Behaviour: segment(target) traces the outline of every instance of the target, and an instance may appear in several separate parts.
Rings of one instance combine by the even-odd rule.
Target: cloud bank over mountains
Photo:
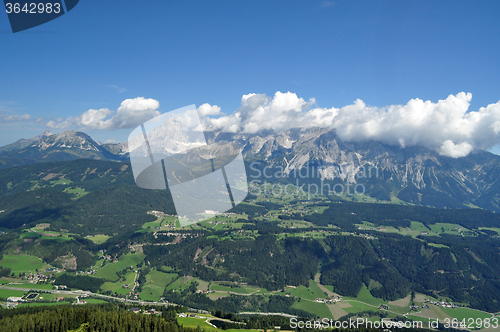
[[[347,141],[375,140],[391,145],[408,146],[419,145],[438,150],[440,154],[456,158],[466,156],[474,149],[489,149],[500,143],[500,101],[481,108],[477,111],[468,112],[472,94],[461,92],[434,103],[416,98],[411,100],[405,105],[392,105],[384,107],[375,107],[369,106],[359,99],[352,104],[339,108],[315,108],[315,99],[307,101],[290,92],[285,93],[277,92],[272,98],[263,94],[249,94],[242,97],[240,108],[230,115],[206,119],[206,127],[232,132],[255,133],[263,129],[284,130],[294,128],[327,127],[335,128],[340,139]],[[199,108],[209,109],[211,105],[205,104]]]
[[[477,111],[468,111],[473,94],[461,92],[436,102],[426,101],[416,98],[403,105],[393,105],[382,107],[369,106],[359,99],[352,104],[339,108],[326,108],[316,107],[316,100],[312,98],[306,101],[290,91],[285,93],[277,91],[272,97],[264,94],[246,94],[241,99],[241,107],[229,115],[222,113],[220,106],[204,104],[197,108],[206,129],[214,129],[236,133],[257,133],[263,130],[285,130],[293,128],[329,127],[335,128],[339,138],[345,141],[377,140],[383,143],[402,147],[420,145],[436,150],[442,155],[456,158],[466,156],[474,149],[490,149],[500,143],[500,101],[481,108]],[[108,130],[134,128],[146,121],[161,114],[158,110],[160,105],[156,99],[138,97],[124,100],[116,111],[105,108],[99,109],[90,109],[78,116],[48,121],[46,127],[64,129],[72,127]],[[3,122],[30,120],[30,115],[2,117]]]

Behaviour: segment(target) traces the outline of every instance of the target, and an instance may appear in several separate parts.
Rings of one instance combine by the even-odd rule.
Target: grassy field
[[[177,320],[179,324],[189,328],[196,328],[199,326],[201,329],[206,330],[217,331],[215,330],[219,330],[204,321],[208,318],[203,318],[195,317],[197,318],[185,317],[178,317]],[[213,316],[207,315],[202,315],[202,317],[211,317]]]
[[[230,230],[241,229],[245,222],[235,222],[239,219],[243,219],[247,218],[247,214],[239,214],[235,215],[225,216],[220,215],[216,216],[204,221],[197,224],[199,227],[207,229],[219,231],[222,230]],[[193,227],[195,226],[190,226]]]
[[[351,307],[347,307],[342,309],[349,313],[354,313],[358,312],[367,311],[379,312],[379,310],[377,306],[370,305],[360,301],[351,300],[347,302],[351,305]]]
[[[26,281],[22,281],[22,282],[15,281],[15,283],[11,285],[3,285],[7,287],[20,288],[27,288],[45,290],[52,290],[54,286],[51,284],[41,284],[43,283],[38,284],[30,283]]]
[[[376,298],[372,296],[368,289],[364,284],[363,287],[360,291],[357,297],[353,298],[354,297],[344,297],[343,299],[354,305],[354,304],[349,301],[358,301],[366,303],[377,307],[381,305],[382,304],[387,304],[387,302],[381,299]]]
[[[152,301],[158,301],[163,295],[164,290],[167,284],[168,284],[177,278],[177,274],[161,272],[153,269],[146,277],[146,282],[139,297],[143,300]]]
[[[189,328],[196,328],[199,326],[202,330],[207,331],[222,331],[212,326],[205,321],[208,319],[218,319],[212,315],[202,314],[196,317],[178,317],[177,320],[179,324]],[[223,331],[228,332],[255,332],[259,330],[237,329],[229,329]]]
[[[147,222],[142,225],[142,228],[148,230],[154,230],[155,227],[160,227],[162,219],[160,218],[158,218],[157,221]]]
[[[66,305],[71,303],[69,302],[55,302],[51,303],[22,303],[17,306],[18,307],[30,307],[47,306],[62,305]]]
[[[431,231],[440,234],[442,233],[456,235],[461,235],[462,232],[466,232],[471,231],[459,225],[446,223],[437,223],[434,225],[430,225]]]
[[[59,185],[68,185],[72,183],[72,180],[63,178],[60,178],[57,180],[50,181],[50,182],[52,186]]]
[[[110,237],[110,236],[102,234],[97,234],[99,235],[91,236],[90,236],[86,238],[92,241],[97,244],[101,244],[106,242]]]
[[[428,245],[433,247],[440,248],[449,248],[449,247],[443,244],[429,243],[428,244]]]
[[[216,283],[212,283],[211,288],[211,290],[221,292],[228,292],[240,294],[251,294],[256,292],[260,289],[256,287],[230,287],[222,285]]]
[[[99,299],[84,299],[88,302],[87,303],[91,304],[95,304],[108,303],[107,301]]]
[[[51,301],[56,300],[56,298],[55,294],[51,293],[45,293],[40,295],[38,299],[43,300],[47,300]],[[63,297],[60,295],[56,296],[59,297]]]
[[[461,321],[461,320],[465,319],[466,321],[470,318],[475,319],[479,318],[484,320],[486,318],[492,318],[493,315],[480,311],[468,308],[442,308],[443,311],[449,315],[456,318]]]
[[[292,288],[292,287],[286,289],[285,292],[287,294],[305,299],[311,300],[315,300],[319,298],[326,298],[326,296],[316,283],[315,281],[311,280],[309,283],[309,287],[301,286],[296,287]]]
[[[64,192],[75,195],[76,196],[72,198],[75,200],[78,199],[89,193],[85,191],[85,189],[78,187],[74,188],[66,188],[64,191]]]
[[[300,300],[302,301],[297,301],[291,306],[294,308],[303,310],[313,314],[321,318],[328,318],[333,319],[333,317],[331,313],[326,304],[305,300]]]
[[[429,307],[434,315],[440,320],[444,320],[444,319],[448,318],[452,319],[453,317],[445,312],[442,307],[431,304],[429,304]]]
[[[180,277],[177,279],[171,284],[167,287],[167,290],[182,290],[190,286],[191,283],[196,280],[196,279],[189,277]]]
[[[217,300],[217,299],[230,296],[228,293],[211,293],[206,296],[212,300]]]
[[[172,216],[165,216],[162,222],[162,226],[168,225],[175,226],[177,218]]]
[[[150,232],[154,232],[159,230],[163,230],[164,231],[170,229],[170,228],[166,226],[176,226],[176,221],[179,220],[175,217],[171,216],[166,216],[162,217],[157,217],[156,221],[147,222],[142,225],[140,230],[136,231],[141,233]],[[160,227],[157,230],[156,227]],[[180,227],[180,224],[179,226],[176,227]]]
[[[197,288],[199,290],[207,290],[208,292],[210,283],[197,278],[197,281],[199,284]]]
[[[10,268],[12,273],[18,274],[24,272],[24,273],[35,272],[37,268],[40,271],[47,268],[49,266],[45,263],[43,263],[41,259],[37,257],[28,255],[4,255],[3,259],[0,262],[0,266],[6,267]]]
[[[50,301],[55,301],[57,297],[63,297],[66,299],[70,299],[68,298],[74,299],[76,296],[77,295],[65,294],[47,293],[43,293],[42,295],[41,293],[39,299],[49,300]]]
[[[285,293],[290,295],[292,296],[299,297],[303,299],[306,299],[314,301],[317,297],[308,290],[309,289],[302,285],[295,288],[286,289]]]
[[[326,298],[327,296],[319,287],[317,283],[313,280],[310,280],[309,285],[309,291],[317,298]]]
[[[100,278],[103,278],[112,282],[116,282],[120,278],[115,273],[122,270],[128,266],[135,266],[144,259],[145,255],[141,253],[131,253],[121,256],[118,262],[112,263],[108,263],[102,267],[97,269],[96,273],[93,276]]]
[[[26,293],[23,291],[18,290],[0,289],[0,298],[2,298],[7,299],[7,298],[12,296],[17,297],[21,297]]]
[[[127,273],[124,276],[126,280],[124,282],[123,280],[115,282],[106,282],[100,287],[104,291],[110,291],[113,293],[117,292],[115,293],[122,295],[126,295],[131,291],[130,287],[132,287],[136,276],[135,272],[132,271]],[[124,288],[121,286],[125,284],[129,284],[129,288]]]

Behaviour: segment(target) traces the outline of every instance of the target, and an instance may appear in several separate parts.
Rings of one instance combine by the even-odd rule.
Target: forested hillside
[[[51,230],[65,229],[72,233],[83,235],[102,234],[114,235],[139,229],[144,222],[155,219],[145,213],[150,210],[161,210],[175,215],[175,211],[168,192],[156,190],[145,190],[135,186],[129,163],[108,162],[88,160],[79,160],[70,162],[43,163],[0,170],[0,211],[0,227],[11,229],[43,223],[49,223]]]

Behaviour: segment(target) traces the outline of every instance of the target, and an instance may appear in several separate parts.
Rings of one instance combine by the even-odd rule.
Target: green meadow
[[[72,183],[72,180],[63,178],[60,178],[57,180],[50,181],[50,182],[52,186],[59,185],[68,185]]]
[[[285,293],[290,295],[292,296],[299,297],[303,299],[307,299],[313,301],[317,298],[304,286],[303,285],[293,288],[286,288]]]
[[[157,220],[151,222],[147,222],[143,224],[141,229],[142,230],[136,231],[141,233],[148,232],[153,232],[159,230],[154,227],[160,227],[160,230],[168,230],[169,228],[165,226],[176,226],[176,223],[178,219],[176,217],[170,216],[166,216],[164,217],[158,217]]]
[[[37,268],[40,271],[47,268],[48,264],[44,263],[40,258],[34,256],[26,255],[4,255],[3,259],[0,262],[0,266],[7,267],[11,268],[11,272],[16,274],[23,273],[35,272]]]
[[[110,236],[102,234],[99,234],[94,236],[89,236],[86,238],[92,241],[97,244],[101,244],[106,242],[110,237]]]
[[[47,290],[51,290],[55,287],[52,284],[48,283],[30,283],[26,281],[19,282],[16,280],[15,284],[9,285],[3,285],[7,287],[18,288],[27,288],[34,289]]]
[[[198,315],[197,313],[197,317],[178,317],[177,322],[181,325],[188,328],[197,328],[198,326],[204,331],[219,331],[221,330],[214,327],[206,322],[207,319],[216,319],[218,318],[211,315],[204,314]],[[259,330],[237,329],[229,329],[223,331],[228,332],[255,332]]]
[[[493,315],[485,312],[468,308],[442,308],[443,311],[449,315],[456,318],[461,321],[465,318],[466,322],[467,322],[469,318],[476,319],[482,319],[484,322],[484,319],[493,317]]]
[[[291,306],[294,308],[303,310],[313,314],[317,316],[317,317],[334,319],[329,309],[326,304],[307,300],[299,300],[301,301],[297,301]]]
[[[87,303],[91,304],[95,304],[108,303],[107,301],[99,299],[84,299],[88,302]]]
[[[116,282],[106,282],[100,287],[104,291],[110,291],[113,293],[117,292],[115,293],[122,295],[127,295],[131,290],[130,288],[132,287],[136,276],[135,272],[131,271],[133,272],[129,272],[124,275],[125,281],[121,280]],[[128,285],[130,286],[125,288],[121,286],[125,284],[130,284]]]
[[[12,296],[17,297],[22,297],[25,293],[24,291],[16,290],[4,289],[0,289],[0,298],[7,299],[7,298]]]
[[[85,189],[78,187],[74,188],[66,188],[64,191],[64,192],[75,195],[76,196],[72,198],[75,200],[78,199],[89,193],[85,191]]]
[[[146,275],[146,282],[143,287],[139,297],[143,300],[152,301],[158,301],[163,295],[164,290],[166,285],[170,283],[177,278],[177,274],[173,273],[166,273],[152,269],[148,275]]]
[[[185,277],[179,277],[173,282],[169,285],[168,285],[166,289],[169,290],[182,290],[190,286],[193,281],[197,281],[196,280],[195,278]]]
[[[121,256],[118,262],[113,263],[109,262],[102,267],[97,269],[96,273],[93,276],[100,278],[103,278],[110,281],[115,282],[119,280],[119,278],[116,272],[120,271],[129,266],[133,266],[134,267],[144,259],[145,255],[141,253],[130,253],[125,255]]]
[[[185,317],[177,317],[177,322],[181,325],[185,327],[191,328],[195,328],[199,327],[204,330],[214,330],[212,331],[218,330],[218,329],[214,327],[206,322],[205,323],[206,318],[201,318],[195,317],[197,318]],[[203,317],[207,317],[207,315],[203,315]]]
[[[221,285],[216,283],[212,283],[211,288],[211,290],[220,292],[224,292],[241,294],[245,295],[254,293],[260,290],[259,289],[258,287],[232,287]]]
[[[63,305],[67,305],[71,303],[69,302],[61,302],[43,303],[38,303],[34,302],[36,303],[22,303],[17,306],[20,307],[30,307],[47,306]]]
[[[313,301],[319,298],[326,298],[326,296],[316,283],[315,281],[311,280],[309,283],[309,287],[306,287],[302,285],[297,287],[290,287],[285,290],[285,293],[290,295],[292,296],[299,297],[303,299],[307,299]]]
[[[377,307],[381,305],[382,304],[387,304],[387,302],[382,299],[377,298],[373,297],[373,296],[365,285],[363,285],[363,286],[359,293],[357,297],[344,297],[342,298],[353,305],[355,305],[349,301],[358,301],[372,305]]]

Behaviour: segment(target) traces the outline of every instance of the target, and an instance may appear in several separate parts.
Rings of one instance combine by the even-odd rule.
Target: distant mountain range
[[[277,133],[271,132],[256,135],[217,133],[210,134],[209,142],[228,141],[237,141],[242,147],[246,162],[257,162],[283,170],[288,179],[294,184],[297,178],[307,183],[330,184],[331,189],[336,183],[345,184],[362,184],[367,195],[379,201],[404,202],[419,205],[447,208],[479,207],[494,211],[500,211],[500,156],[484,151],[475,151],[465,157],[457,158],[442,156],[436,151],[420,146],[403,147],[386,145],[377,141],[357,142],[344,142],[338,138],[334,129],[328,128],[315,128],[304,131],[297,129]],[[303,180],[304,168],[310,170],[308,178]],[[252,168],[248,174],[252,177]]]
[[[262,169],[267,166],[275,170],[267,174],[273,174],[272,179],[263,179],[262,171],[258,180],[283,181],[274,175],[282,169],[284,174],[293,184],[298,177],[302,183],[329,184],[331,189],[336,184],[362,184],[367,198],[371,198],[378,201],[389,201],[444,208],[478,207],[494,211],[500,211],[500,156],[484,151],[475,151],[465,157],[455,158],[442,156],[436,151],[420,146],[401,147],[387,145],[376,141],[358,142],[344,142],[337,137],[334,128],[314,128],[306,130],[295,129],[279,132],[268,131],[257,134],[236,134],[220,132],[212,132],[206,133],[209,144],[229,141],[239,143],[248,166],[248,175],[253,179],[257,178],[256,169]],[[100,144],[83,132],[67,131],[57,134],[47,132],[29,139],[22,139],[12,144],[0,148],[0,168],[41,162],[86,159],[121,161],[128,160],[128,144]],[[304,179],[301,175],[308,169],[311,175]],[[167,138],[174,142],[176,137]]]
[[[86,134],[81,132],[71,131],[65,131],[59,134],[54,134],[50,131],[45,131],[44,133],[29,139],[22,139],[16,142],[0,148],[0,168],[16,166],[41,162],[58,161],[63,161],[79,159],[86,159],[109,160],[123,161],[128,159],[128,154],[124,150],[126,146],[119,144],[99,144]]]

